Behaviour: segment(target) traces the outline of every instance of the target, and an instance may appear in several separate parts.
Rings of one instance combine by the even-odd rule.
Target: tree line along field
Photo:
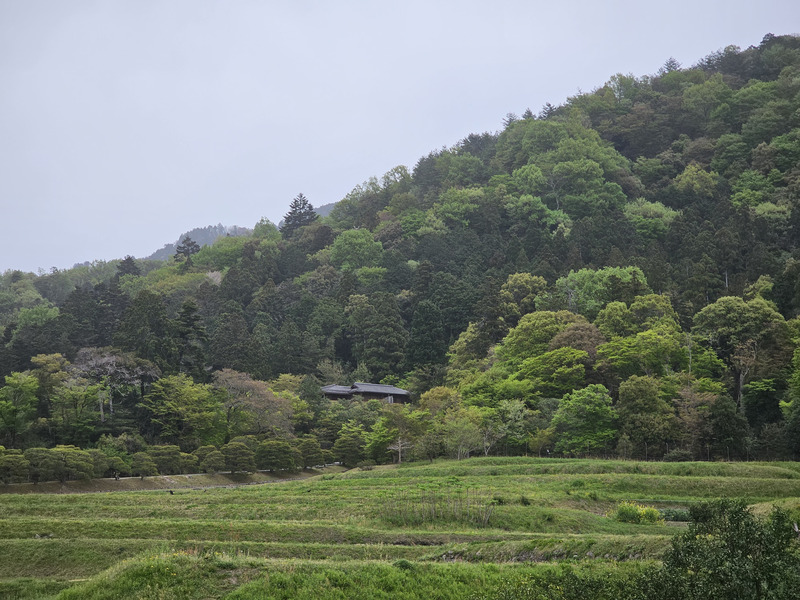
[[[800,515],[800,466],[796,463],[645,463],[626,461],[492,458],[420,463],[336,472],[323,470],[307,479],[229,488],[205,488],[81,494],[0,494],[0,537],[4,555],[0,563],[0,597],[7,598],[403,598],[569,598],[570,585],[594,589],[597,598],[635,596],[609,595],[655,566],[669,548],[673,536],[686,530],[687,509],[724,496],[742,499],[758,517],[766,516],[775,504],[796,521]],[[653,522],[623,522],[617,515],[627,501],[661,511]],[[513,590],[531,582],[560,589],[541,596],[513,596]]]

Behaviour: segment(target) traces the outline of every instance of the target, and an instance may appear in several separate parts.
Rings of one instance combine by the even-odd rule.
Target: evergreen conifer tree
[[[290,205],[290,209],[284,217],[283,223],[280,228],[282,234],[284,238],[289,238],[299,228],[310,224],[317,219],[317,215],[312,205],[304,195],[301,193],[292,200]]]

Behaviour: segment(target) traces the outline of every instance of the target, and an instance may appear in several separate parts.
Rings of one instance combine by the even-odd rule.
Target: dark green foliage
[[[141,270],[137,264],[135,258],[128,254],[124,259],[119,262],[117,266],[117,275],[120,277],[128,275],[137,276],[141,276]]]
[[[226,468],[232,473],[239,472],[253,472],[256,470],[255,459],[255,453],[246,445],[240,442],[230,442],[222,447],[221,451],[225,459]]]
[[[160,295],[144,289],[134,299],[126,310],[114,337],[115,341],[122,349],[135,352],[139,357],[154,363],[163,371],[168,372],[174,369],[177,353],[175,342],[173,337],[174,331],[173,324],[167,315],[163,299]]]
[[[323,460],[322,451],[319,442],[316,437],[312,436],[302,438],[298,442],[296,448],[299,452],[300,456],[300,463],[304,469],[307,469],[321,464]]]
[[[365,437],[363,427],[359,426],[354,423],[348,423],[341,430],[333,447],[334,456],[336,460],[340,461],[344,466],[353,467],[360,463],[364,459],[365,453]]]
[[[207,454],[200,464],[200,468],[207,473],[216,473],[225,470],[226,464],[225,456],[219,450],[213,450]]]
[[[30,463],[23,455],[21,451],[7,451],[0,451],[0,481],[6,484],[24,482],[28,480],[29,474]]]
[[[255,455],[256,464],[259,469],[266,470],[273,472],[282,470],[291,472],[296,468],[292,446],[287,441],[272,440],[259,443]]]
[[[132,456],[131,469],[132,475],[141,477],[157,475],[158,471],[156,464],[150,456],[150,455],[144,452],[137,452]]]
[[[300,228],[312,223],[318,218],[313,207],[304,195],[301,193],[291,201],[289,212],[284,217],[283,223],[280,228],[281,233],[285,239],[290,237]]]
[[[154,463],[159,473],[163,475],[181,474],[182,470],[182,464],[180,448],[175,445],[164,445],[162,446],[152,446],[146,451]]]
[[[200,245],[187,235],[176,247],[175,260],[179,262],[183,262],[190,263],[192,256],[200,251]]]
[[[692,507],[690,511],[692,521],[687,531],[673,539],[672,547],[664,558],[664,567],[650,574],[641,582],[644,598],[686,600],[713,598],[722,600],[743,598],[788,599],[795,597],[800,583],[800,556],[797,545],[797,538],[787,514],[775,508],[766,521],[760,521],[750,512],[742,501],[722,500],[716,502]]]
[[[176,341],[178,357],[179,372],[188,374],[197,381],[204,381],[206,377],[205,365],[207,364],[208,346],[208,338],[199,313],[199,307],[192,299],[185,301],[181,307],[176,324]]]

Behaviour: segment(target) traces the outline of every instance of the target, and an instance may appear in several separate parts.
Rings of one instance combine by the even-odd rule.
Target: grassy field
[[[631,524],[619,522],[608,516],[620,502],[631,500],[665,510],[720,497],[742,498],[760,512],[777,503],[800,515],[800,465],[792,463],[644,463],[618,461],[511,458],[476,458],[459,462],[418,463],[353,471],[327,470],[302,479],[277,482],[262,474],[237,480],[145,479],[145,490],[85,493],[122,482],[53,487],[52,493],[32,493],[30,486],[0,486],[0,598],[315,598],[466,598],[535,573],[567,570],[624,577],[658,558],[684,523]]]

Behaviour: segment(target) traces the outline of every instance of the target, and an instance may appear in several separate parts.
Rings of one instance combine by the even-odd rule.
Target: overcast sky
[[[263,216],[277,223],[300,191],[316,206],[341,200],[353,187],[400,164],[412,168],[420,157],[475,132],[498,131],[507,112],[539,111],[544,102],[559,104],[579,91],[591,91],[616,73],[653,74],[672,56],[686,66],[727,45],[758,45],[764,35],[800,32],[800,4],[795,0],[678,0],[670,2],[573,0],[549,1],[405,1],[131,0],[0,0],[0,271],[67,268],[78,262],[148,255],[187,230],[219,223],[251,227]]]

